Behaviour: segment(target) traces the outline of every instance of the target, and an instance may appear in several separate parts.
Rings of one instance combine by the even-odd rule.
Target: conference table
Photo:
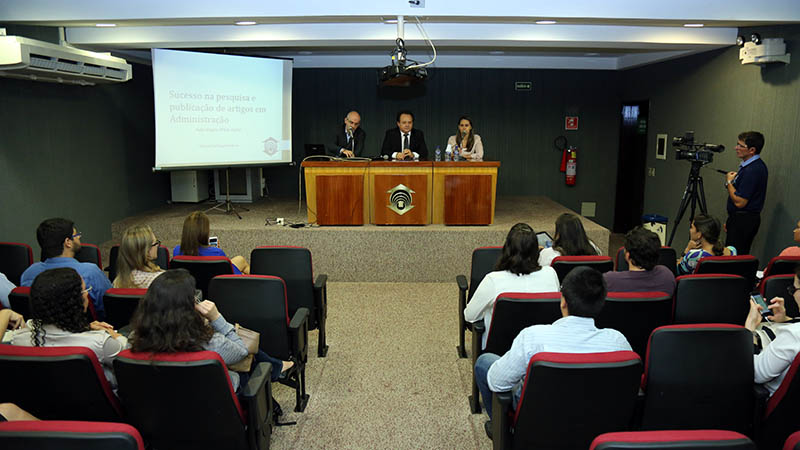
[[[434,224],[457,225],[490,225],[494,220],[497,174],[500,163],[496,161],[451,161],[443,162],[421,161],[317,161],[309,160],[303,162],[307,203],[308,222],[323,225],[419,225]]]

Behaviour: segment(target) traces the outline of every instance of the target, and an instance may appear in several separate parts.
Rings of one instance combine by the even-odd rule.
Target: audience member
[[[227,256],[220,246],[218,240],[216,246],[210,246],[209,241],[210,225],[208,216],[203,212],[193,212],[185,219],[182,231],[181,244],[175,247],[173,252],[173,256],[185,255],[192,256]],[[230,259],[233,265],[234,274],[250,274],[250,266],[244,257],[240,256],[235,256]]]
[[[562,297],[560,305],[562,317],[550,325],[536,325],[526,328],[514,339],[511,349],[502,356],[484,352],[477,360],[475,366],[475,376],[487,413],[491,419],[492,392],[514,391],[514,407],[516,408],[529,361],[533,355],[541,352],[584,353],[620,351],[628,351],[632,350],[624,335],[614,329],[597,329],[594,321],[602,309],[607,291],[602,274],[595,269],[583,266],[573,269],[565,278],[562,285]],[[485,427],[491,429],[490,420]]]
[[[658,265],[659,255],[659,250],[661,246],[660,239],[656,233],[637,226],[626,234],[624,242],[624,256],[629,267],[627,271],[605,272],[604,277],[609,292],[633,292],[656,291],[664,292],[672,296],[677,282],[672,272],[666,266]]]
[[[542,267],[537,262],[539,254],[538,242],[535,231],[528,225],[521,222],[512,227],[508,234],[499,259],[493,271],[487,274],[478,286],[463,313],[466,321],[473,322],[483,319],[487,330],[491,324],[494,301],[498,295],[507,292],[526,292],[530,293],[559,291],[559,282],[558,277],[554,269],[548,266]],[[482,349],[486,346],[487,332],[483,336]]]
[[[800,256],[800,246],[791,246],[784,249],[778,256],[784,257],[791,256]],[[793,236],[794,242],[800,244],[800,221],[798,221],[797,226],[793,231]]]
[[[20,328],[25,325],[24,317],[10,309],[2,309],[0,312],[0,342],[2,342],[6,330],[15,330]]]
[[[720,237],[721,228],[720,223],[717,219],[708,215],[700,214],[695,216],[690,226],[690,239],[684,251],[683,256],[678,262],[677,269],[679,275],[691,274],[694,270],[701,258],[713,256],[729,256],[738,254],[736,248],[731,246],[723,247]]]
[[[146,225],[137,225],[129,228],[124,232],[119,250],[117,262],[117,275],[113,282],[113,288],[138,288],[147,289],[154,279],[165,271],[152,262],[157,259],[159,246],[162,242],[157,240],[151,228]]]
[[[381,150],[381,154],[393,159],[403,160],[426,159],[428,155],[428,151],[425,141],[424,134],[420,129],[413,129],[414,119],[413,113],[409,111],[402,111],[397,114],[397,127],[386,131]]]
[[[786,316],[786,311],[783,297],[775,297],[768,303],[768,308],[772,314],[767,316],[770,324],[762,324],[762,307],[751,299],[751,307],[744,327],[754,332],[754,340],[755,345],[764,344],[759,354],[754,355],[754,372],[755,382],[764,385],[772,396],[783,381],[794,359],[800,351],[800,319]],[[800,306],[800,264],[795,269],[795,274],[792,285],[788,289],[796,303]],[[755,332],[764,328],[770,328],[771,332],[763,335],[774,337],[770,343],[764,342]]]
[[[29,413],[16,405],[12,403],[0,403],[0,422],[9,421],[34,421],[39,419]]]
[[[725,189],[728,196],[726,209],[728,214],[726,225],[727,239],[725,245],[734,247],[742,254],[748,254],[761,222],[760,213],[764,207],[768,178],[768,168],[760,156],[765,142],[763,134],[756,131],[748,131],[739,134],[737,144],[735,148],[737,158],[742,160],[736,172],[728,172],[726,176]]]
[[[34,263],[23,272],[21,279],[21,286],[31,286],[38,275],[43,272],[50,269],[66,267],[74,269],[90,289],[90,294],[97,317],[102,320],[105,316],[104,311],[103,298],[104,292],[112,286],[104,272],[94,263],[82,263],[76,260],[75,256],[81,247],[81,233],[77,231],[72,221],[61,218],[52,218],[42,222],[37,229],[37,240],[41,248],[41,262]]]
[[[460,156],[467,160],[477,160],[479,161],[483,159],[483,146],[480,136],[474,133],[471,117],[465,116],[460,116],[458,123],[458,131],[456,135],[453,135],[448,138],[447,145],[451,147],[459,146],[460,152]]]
[[[127,339],[115,331],[112,326],[104,322],[89,322],[86,312],[89,302],[88,294],[90,290],[75,270],[67,267],[49,269],[36,277],[31,288],[30,296],[31,318],[25,327],[15,333],[12,339],[12,345],[43,347],[78,346],[90,348],[95,353],[104,370],[106,377],[114,388],[116,384],[112,369],[112,361],[127,345]]]
[[[9,293],[16,287],[6,276],[6,275],[0,272],[0,304],[5,308],[10,308],[10,303],[8,297]]]
[[[547,266],[551,265],[553,259],[559,256],[580,256],[589,255],[593,256],[601,253],[599,249],[592,241],[588,239],[581,221],[579,217],[573,214],[565,213],[558,217],[555,223],[555,234],[552,247],[542,249],[539,256],[539,265],[543,266]]]
[[[141,301],[131,321],[132,331],[131,337],[132,351],[162,353],[191,352],[206,350],[213,351],[219,354],[226,364],[235,364],[248,356],[248,350],[236,332],[234,326],[226,321],[213,302],[207,300],[197,303],[195,297],[195,280],[186,269],[173,269],[156,278]],[[287,370],[294,364],[269,357],[263,351],[256,355],[256,361],[267,361],[272,363],[272,378],[277,379],[283,370]],[[228,370],[234,390],[238,390],[240,383],[240,373]]]
[[[344,120],[344,126],[338,126],[332,145],[327,145],[327,151],[330,156],[343,157],[349,158],[362,156],[365,143],[366,135],[365,131],[360,127],[361,121],[361,117],[357,111],[350,111],[346,116]]]

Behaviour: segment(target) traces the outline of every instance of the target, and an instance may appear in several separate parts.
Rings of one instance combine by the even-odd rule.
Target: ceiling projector
[[[415,62],[411,61],[413,64],[407,64],[406,56],[406,52],[403,39],[399,38],[396,41],[396,48],[391,52],[392,64],[379,70],[379,82],[380,86],[406,87],[422,82],[426,79],[428,74],[426,69]]]

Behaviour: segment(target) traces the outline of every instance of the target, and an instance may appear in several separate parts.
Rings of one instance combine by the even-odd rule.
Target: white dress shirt
[[[408,136],[408,147],[410,150],[411,144],[411,139],[412,132],[410,131],[406,133],[401,131],[400,132],[400,148],[404,150],[405,150],[406,146],[404,144],[404,139],[407,134]],[[394,152],[392,155],[392,159],[397,159],[398,153],[401,153],[399,152]],[[412,152],[414,157],[414,159],[419,159],[419,154],[416,152]]]
[[[776,338],[758,354],[754,356],[754,373],[755,383],[763,384],[772,396],[783,381],[794,359],[800,350],[800,323],[795,323],[772,328],[776,334]]]

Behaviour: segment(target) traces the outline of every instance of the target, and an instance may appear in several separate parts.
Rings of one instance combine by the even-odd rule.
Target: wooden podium
[[[488,161],[484,162],[370,161],[306,161],[301,164],[305,171],[305,181],[309,222],[315,222],[321,225],[360,225],[367,223],[382,225],[424,225],[429,223],[452,225],[487,225],[493,223],[494,217],[497,174],[500,163]]]

